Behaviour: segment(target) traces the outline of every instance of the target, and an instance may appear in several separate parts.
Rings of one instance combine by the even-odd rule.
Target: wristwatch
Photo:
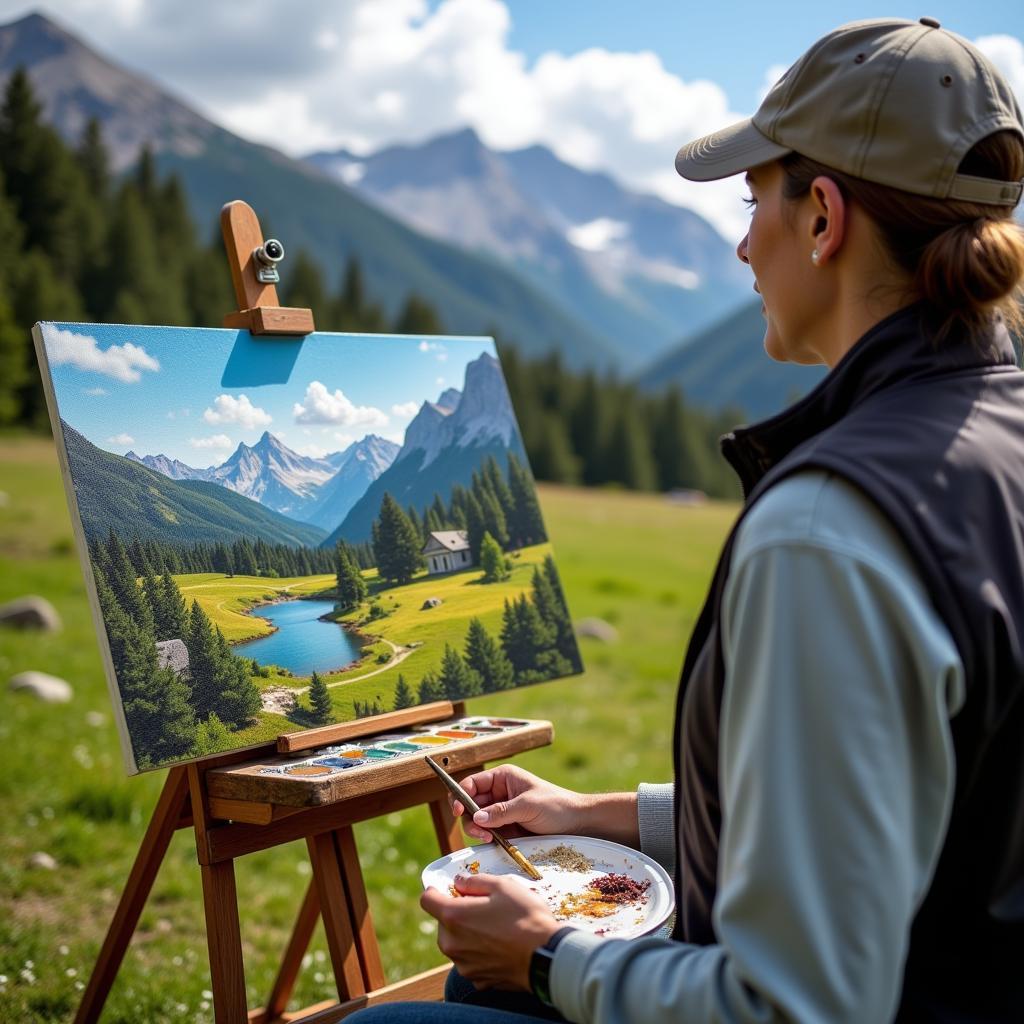
[[[565,937],[576,929],[570,926],[565,926],[556,931],[546,943],[533,951],[529,968],[529,982],[531,991],[544,1006],[553,1007],[550,989],[550,974],[555,952],[558,946]]]

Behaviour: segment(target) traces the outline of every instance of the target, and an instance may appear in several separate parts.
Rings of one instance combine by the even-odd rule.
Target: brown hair
[[[784,175],[783,196],[792,201],[808,194],[813,179],[823,174],[836,182],[847,199],[856,202],[871,216],[894,263],[911,276],[914,290],[928,305],[937,339],[964,333],[973,340],[979,340],[997,312],[1018,333],[1024,325],[1020,302],[1024,293],[1024,231],[1013,219],[1011,207],[926,197],[852,177],[794,152],[781,160]],[[958,172],[1003,181],[1024,179],[1024,143],[1017,133],[1004,129],[981,140],[964,156]]]

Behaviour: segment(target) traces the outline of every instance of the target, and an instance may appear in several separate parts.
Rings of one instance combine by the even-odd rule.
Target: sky
[[[608,172],[627,186],[699,211],[732,241],[742,235],[746,219],[739,180],[703,184],[683,182],[674,172],[673,157],[681,143],[750,115],[771,83],[820,35],[844,21],[877,16],[932,17],[979,44],[1024,99],[1024,11],[1019,0],[933,2],[920,9],[898,0],[893,4],[833,2],[675,2],[651,0],[257,0],[189,5],[176,0],[61,0],[53,3],[0,0],[2,22],[39,8],[112,58],[152,76],[212,119],[244,137],[274,145],[293,155],[343,147],[362,153],[393,143],[413,143],[470,125],[495,149],[512,149],[540,142],[577,167]]]
[[[61,418],[97,446],[122,456],[132,449],[138,456],[164,454],[199,469],[223,463],[242,442],[253,446],[266,430],[300,453],[316,457],[341,450],[371,433],[402,443],[405,429],[425,400],[435,401],[447,387],[462,389],[467,364],[484,352],[497,356],[489,338],[415,338],[317,333],[302,341],[252,337],[247,331],[84,324],[64,325],[44,324],[45,346]]]

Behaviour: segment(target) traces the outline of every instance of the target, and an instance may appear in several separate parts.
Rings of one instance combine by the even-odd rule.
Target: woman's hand
[[[489,828],[502,828],[502,835],[508,838],[527,835],[566,834],[582,834],[584,812],[589,800],[583,795],[557,786],[511,764],[504,764],[468,777],[460,783],[481,808],[472,821],[464,818],[463,827],[467,835],[487,841],[491,839]],[[455,817],[463,815],[465,809],[460,801],[449,798]]]
[[[455,889],[463,895],[455,897],[434,888],[426,889],[420,899],[421,907],[438,920],[438,945],[441,951],[452,960],[460,973],[478,988],[529,989],[529,965],[534,950],[546,943],[560,927],[544,900],[515,876],[479,875],[455,878]]]

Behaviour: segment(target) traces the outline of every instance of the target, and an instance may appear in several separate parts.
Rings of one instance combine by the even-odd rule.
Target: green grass
[[[0,440],[0,557],[0,602],[33,592],[50,598],[64,619],[64,630],[52,638],[0,630],[0,808],[0,976],[0,1021],[68,1021],[89,972],[165,773],[126,778],[54,454],[44,441]],[[543,487],[540,497],[573,617],[599,616],[616,625],[621,637],[613,646],[582,640],[585,675],[472,700],[470,711],[552,719],[558,735],[553,746],[517,757],[517,763],[570,787],[594,790],[634,788],[639,781],[664,781],[671,776],[671,719],[679,665],[722,539],[735,513],[734,506],[677,507],[658,497]],[[212,1021],[198,873],[192,835],[177,833],[107,1006],[104,1022]],[[421,866],[437,854],[428,814],[423,807],[357,827],[357,836],[389,980],[441,963],[433,931],[416,904]],[[237,870],[250,1003],[257,1006],[268,990],[310,871],[301,842],[243,859]],[[67,705],[43,705],[6,689],[6,678],[28,668],[63,676],[74,686],[74,699]],[[334,995],[325,943],[319,931],[296,991],[295,1007]],[[58,871],[31,869],[27,861],[38,850],[57,858]],[[413,601],[400,601],[392,627],[403,613],[416,618]]]

